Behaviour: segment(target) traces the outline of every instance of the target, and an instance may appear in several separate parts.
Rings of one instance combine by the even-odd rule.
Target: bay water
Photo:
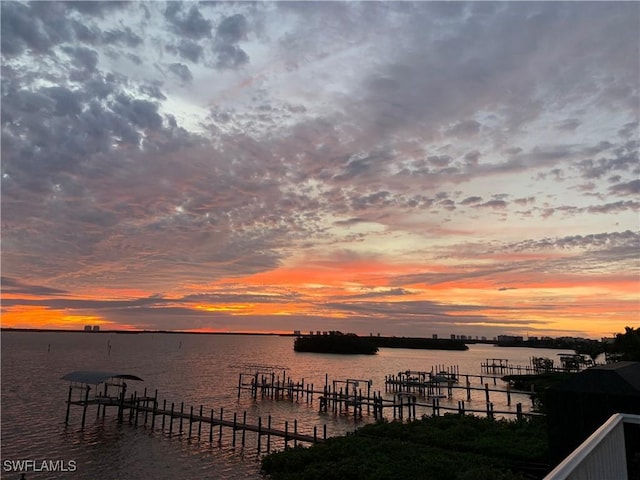
[[[85,428],[81,428],[82,408],[71,407],[69,425],[64,424],[69,383],[62,376],[75,370],[94,370],[131,374],[143,378],[143,382],[128,381],[128,393],[146,391],[152,396],[157,389],[160,405],[184,402],[186,412],[192,405],[197,415],[201,404],[206,415],[213,409],[217,418],[222,407],[225,419],[230,420],[235,412],[240,420],[246,411],[247,423],[255,424],[271,415],[273,428],[284,429],[284,421],[297,422],[299,432],[312,434],[314,425],[319,433],[326,427],[328,436],[343,434],[373,420],[373,414],[356,421],[352,416],[319,412],[317,397],[313,402],[264,399],[253,400],[246,390],[238,397],[238,375],[258,365],[275,366],[293,380],[312,384],[319,391],[327,381],[355,379],[372,381],[371,389],[393,399],[393,393],[385,394],[384,377],[408,370],[429,371],[438,366],[456,367],[461,374],[481,374],[480,364],[489,358],[505,358],[511,364],[529,365],[531,355],[558,359],[558,355],[569,351],[522,348],[502,348],[484,344],[471,345],[468,351],[381,349],[377,355],[338,355],[294,352],[292,337],[269,335],[221,335],[161,333],[120,334],[116,333],[3,331],[1,335],[0,370],[1,399],[0,406],[0,437],[1,479],[21,479],[15,461],[32,460],[36,468],[28,467],[25,479],[134,479],[261,479],[259,458],[265,454],[265,438],[259,454],[256,447],[256,434],[248,432],[245,447],[240,446],[241,432],[237,432],[236,447],[232,446],[232,429],[223,429],[222,441],[218,443],[218,428],[214,427],[214,443],[209,443],[209,425],[203,425],[201,438],[188,438],[186,421],[181,436],[175,427],[172,436],[159,428],[159,417],[154,428],[117,423],[115,408],[97,419],[95,406],[88,407]],[[522,402],[525,411],[530,410],[532,401],[525,395],[513,395],[509,406],[505,395],[495,393],[491,398],[495,410],[515,411],[516,402]],[[474,391],[467,408],[485,409],[484,391]],[[441,405],[455,407],[458,400],[467,400],[462,389],[451,399],[441,399]],[[271,437],[271,450],[283,448],[282,440]],[[46,466],[56,462],[58,471],[47,471]],[[482,386],[477,378],[473,386]]]

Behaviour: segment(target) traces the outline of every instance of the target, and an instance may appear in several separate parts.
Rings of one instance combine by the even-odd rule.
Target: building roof
[[[625,361],[589,368],[552,387],[552,390],[569,392],[624,394],[640,395],[640,362]]]
[[[74,371],[65,375],[60,379],[79,383],[95,385],[102,383],[111,378],[116,378],[139,381],[143,381],[144,380],[134,375],[99,371]]]

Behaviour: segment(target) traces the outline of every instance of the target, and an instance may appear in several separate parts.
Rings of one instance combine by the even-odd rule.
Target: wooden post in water
[[[190,410],[189,418],[189,422],[188,439],[191,439],[192,430],[193,414],[193,405],[191,405]]]
[[[257,449],[259,455],[261,448],[262,424],[262,418],[260,417],[258,417],[258,423],[257,442]]]
[[[245,444],[246,428],[246,411],[244,411],[243,414],[242,436],[242,445],[244,448]]]
[[[137,393],[135,390],[132,396],[131,394],[130,400],[129,417],[129,424],[131,424],[133,419],[134,410],[134,406],[137,398]]]
[[[510,381],[509,383],[508,381],[506,390],[507,392],[507,405],[510,406],[511,404],[511,400]]]
[[[135,411],[134,426],[137,427],[138,423],[139,408],[140,404],[141,398],[137,398],[135,404]]]
[[[438,416],[438,405],[439,399],[438,397],[434,397],[432,401],[432,406],[433,412],[432,416]]]
[[[83,409],[82,424],[82,428],[84,428],[86,415],[86,411],[88,406],[88,397],[91,386],[87,385],[85,391],[85,395]]]
[[[157,388],[155,391],[153,403],[152,418],[151,423],[151,427],[152,431],[154,429],[156,413],[157,405]]]
[[[164,432],[165,426],[165,421],[166,403],[166,399],[163,400],[163,404],[162,423],[162,427],[161,425],[162,432]]]
[[[413,419],[416,420],[416,406],[417,400],[416,396],[414,396],[412,397],[413,405],[412,407],[413,411]]]
[[[535,388],[533,384],[531,386],[531,392],[532,406],[535,407]]]
[[[69,419],[71,402],[73,386],[70,383],[69,390],[67,404],[66,414],[65,419],[65,424],[68,424]]]
[[[200,439],[201,438],[202,422],[203,409],[203,405],[201,403],[200,408],[199,416],[198,435],[198,439]]]
[[[233,430],[232,447],[234,447],[235,449],[236,443],[236,438],[237,418],[237,412],[234,412],[233,419]]]
[[[268,417],[268,424],[267,429],[268,427],[267,440],[267,454],[270,450],[270,439],[271,423],[272,419],[270,414]]]
[[[297,419],[294,419],[294,447],[298,446],[297,445]]]
[[[105,417],[106,409],[106,405],[104,405],[102,409],[102,415],[103,419]],[[105,383],[105,388],[104,393],[105,397],[107,396],[108,388],[108,383]]]
[[[256,372],[255,375],[253,382],[253,399],[255,400],[257,399],[258,381],[258,372]]]
[[[285,426],[284,445],[284,449],[287,450],[288,448],[288,421],[285,421]]]
[[[184,406],[184,402],[181,402],[180,416],[179,423],[179,433],[182,434],[183,432],[183,420]]]
[[[143,406],[148,407],[147,390],[146,386],[144,389],[144,401],[145,405]],[[146,426],[148,418],[148,409],[146,407],[145,409],[144,425]]]
[[[219,436],[218,441],[220,445],[222,441],[222,434],[223,424],[222,426],[223,418],[223,407],[221,407],[220,410],[220,419],[219,432]]]
[[[174,402],[172,402],[171,407],[170,419],[169,434],[171,437],[172,433],[173,426],[174,412]]]
[[[214,412],[212,408],[211,410],[210,419],[210,424],[209,441],[210,445],[212,443],[214,416]]]
[[[517,403],[516,406],[516,417],[518,422],[522,421],[523,417],[522,412],[522,405],[521,403]]]

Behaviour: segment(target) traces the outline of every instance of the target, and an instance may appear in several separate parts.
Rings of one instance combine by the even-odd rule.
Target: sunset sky
[[[602,337],[640,325],[640,164],[639,160],[640,2],[470,2],[307,2],[221,3],[1,2],[2,106],[2,327],[80,328],[84,327],[254,332],[326,330],[406,336],[505,334]]]

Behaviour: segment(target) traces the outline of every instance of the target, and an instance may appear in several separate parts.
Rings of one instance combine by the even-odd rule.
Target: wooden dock
[[[553,359],[542,357],[530,357],[530,365],[518,365],[510,364],[508,359],[500,358],[489,358],[481,363],[481,370],[483,373],[502,376],[507,375],[526,375],[548,373],[552,372],[571,373],[576,373],[595,364],[584,355],[578,354],[562,354],[560,357],[560,366],[556,366]]]
[[[147,394],[147,389],[140,395],[135,391],[126,396],[127,386],[123,379],[143,380],[131,375],[115,375],[103,372],[73,372],[62,378],[71,380],[67,402],[65,424],[69,424],[71,406],[82,408],[81,428],[85,427],[88,407],[97,406],[96,418],[105,417],[107,409],[117,410],[117,421],[123,424],[128,416],[128,423],[135,426],[142,425],[153,430],[158,430],[169,435],[187,435],[187,439],[207,440],[202,431],[208,427],[208,442],[213,443],[215,437],[220,444],[223,438],[223,429],[231,430],[232,446],[236,447],[238,435],[244,448],[247,431],[256,435],[258,454],[262,448],[263,438],[266,437],[266,450],[270,450],[272,436],[283,440],[285,450],[291,442],[295,447],[299,442],[308,444],[323,442],[327,437],[327,428],[325,423],[319,433],[317,425],[313,427],[313,434],[306,434],[299,431],[298,421],[285,421],[282,428],[277,428],[270,414],[264,421],[262,417],[257,418],[257,423],[248,423],[246,410],[240,416],[237,411],[225,416],[224,408],[206,410],[202,404],[197,408],[185,406],[184,402],[169,404],[165,399],[160,407],[157,389],[152,396]]]
[[[506,395],[506,402],[510,407],[512,393],[529,395],[534,392],[512,390],[507,382],[506,388],[497,388],[497,376],[461,374],[457,368],[437,368],[427,372],[407,370],[385,377],[385,393],[372,391],[372,380],[355,379],[329,380],[327,374],[321,390],[305,380],[295,381],[286,375],[286,369],[261,366],[253,370],[240,372],[237,387],[237,396],[248,391],[254,401],[264,400],[302,402],[312,407],[316,399],[318,411],[356,420],[362,419],[365,414],[372,415],[375,420],[385,418],[385,412],[391,410],[391,418],[402,421],[416,419],[419,407],[422,413],[436,416],[449,412],[461,415],[478,413],[494,419],[495,415],[514,416],[519,420],[527,417],[543,415],[535,412],[524,412],[521,403],[516,403],[516,411],[496,411],[490,395]],[[158,430],[169,436],[186,434],[186,438],[223,444],[223,431],[231,432],[231,443],[234,448],[238,442],[245,447],[247,432],[255,436],[259,454],[266,438],[266,451],[270,452],[272,437],[283,441],[285,450],[291,445],[320,443],[327,440],[327,425],[313,426],[313,433],[308,429],[300,430],[297,420],[280,422],[277,426],[271,416],[247,421],[247,411],[225,414],[224,408],[215,409],[158,400],[158,391],[148,396],[146,387],[141,395],[136,391],[127,395],[127,385],[123,379],[143,380],[131,375],[119,375],[112,377],[103,372],[73,372],[62,378],[71,379],[65,422],[69,423],[71,406],[82,408],[82,427],[84,427],[89,406],[97,406],[96,418],[105,417],[107,409],[117,411],[117,422]],[[463,400],[458,400],[457,406],[441,405],[441,399],[452,400],[454,392],[459,389],[466,390],[466,402],[471,402],[471,391],[484,391],[484,401],[481,408],[472,408]],[[485,379],[493,380],[495,388],[490,388]],[[479,384],[471,385],[479,379]]]
[[[384,418],[384,409],[392,409],[392,419],[416,419],[416,406],[431,411],[433,415],[438,415],[443,411],[454,411],[458,413],[479,413],[492,417],[497,414],[511,416],[521,419],[526,416],[541,415],[534,412],[524,412],[521,403],[516,404],[516,411],[494,411],[491,395],[501,394],[506,396],[506,403],[510,406],[512,402],[512,394],[531,395],[536,392],[513,390],[507,382],[505,388],[497,387],[498,376],[461,374],[456,366],[447,367],[438,366],[430,371],[404,371],[385,377],[385,395],[394,394],[393,399],[385,398],[381,392],[371,392],[371,381],[358,379],[334,380],[330,382],[325,374],[325,383],[321,391],[313,388],[313,384],[305,383],[304,379],[296,381],[285,375],[281,377],[275,372],[240,372],[237,390],[239,399],[242,391],[248,391],[254,400],[263,399],[297,401],[303,400],[308,404],[313,404],[314,395],[319,402],[319,412],[325,413],[330,412],[336,415],[350,415],[357,419],[362,418],[365,411],[376,419]],[[458,402],[458,407],[440,406],[440,399],[452,400],[455,390],[465,390],[467,403],[471,401],[473,391],[484,391],[485,404],[483,409],[469,409],[463,400]],[[484,380],[491,380],[496,388],[491,388]],[[431,403],[420,403],[417,398],[424,398]],[[472,381],[479,380],[479,386],[472,386]],[[362,385],[367,386],[364,392]]]
[[[308,444],[324,442],[327,437],[326,423],[320,433],[315,425],[312,435],[299,432],[297,420],[284,422],[283,428],[276,428],[270,415],[264,420],[260,416],[254,424],[247,422],[247,414],[245,410],[240,416],[236,411],[226,417],[224,410],[205,409],[202,404],[197,408],[185,406],[184,402],[168,404],[164,399],[161,407],[157,397],[157,389],[153,396],[148,396],[146,390],[139,397],[136,391],[123,401],[122,396],[106,396],[102,395],[68,402],[66,424],[69,420],[69,406],[77,406],[83,408],[82,424],[84,428],[87,407],[97,405],[97,417],[105,415],[107,407],[117,409],[118,423],[123,423],[128,416],[128,423],[135,426],[142,425],[153,430],[158,430],[169,435],[185,435],[189,439],[208,440],[209,444],[215,441],[222,443],[224,429],[231,429],[232,437],[232,447],[236,446],[239,435],[241,446],[245,446],[247,431],[256,434],[258,453],[262,450],[262,441],[266,436],[266,450],[270,450],[272,437],[283,438],[285,450],[291,442],[295,446],[300,442]]]

